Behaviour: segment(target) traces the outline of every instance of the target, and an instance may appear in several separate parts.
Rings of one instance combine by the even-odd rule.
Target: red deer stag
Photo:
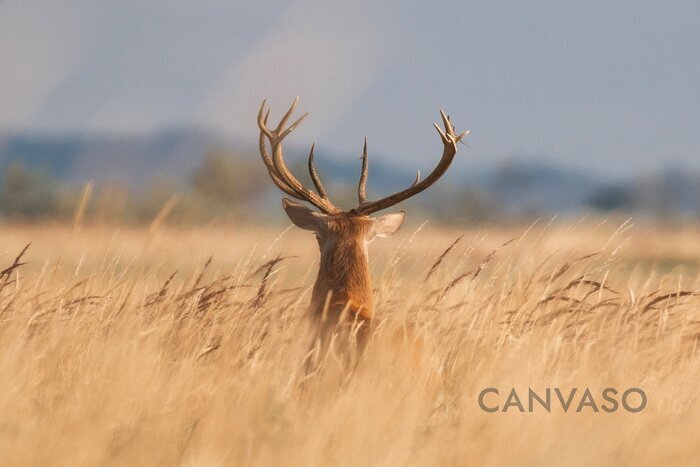
[[[375,201],[368,201],[365,193],[368,171],[367,145],[365,140],[358,191],[359,205],[348,211],[343,211],[331,202],[314,166],[314,145],[309,155],[308,168],[316,192],[304,186],[290,171],[284,161],[282,145],[283,139],[293,131],[308,114],[303,115],[289,126],[285,127],[299,101],[297,97],[274,130],[267,127],[269,109],[265,111],[266,101],[262,103],[258,116],[259,136],[259,148],[264,163],[274,184],[289,196],[313,205],[318,211],[284,197],[283,207],[292,222],[301,229],[314,231],[320,250],[320,267],[313,290],[310,308],[311,317],[317,326],[318,336],[323,342],[328,336],[327,331],[343,321],[360,324],[364,336],[374,316],[373,297],[368,261],[367,244],[377,237],[386,237],[396,232],[404,222],[405,210],[372,218],[369,215],[393,206],[425,190],[433,184],[446,172],[453,160],[457,150],[457,144],[469,131],[457,135],[447,115],[440,111],[445,130],[434,124],[443,144],[442,157],[433,171],[421,182],[419,173],[410,187],[386,197]],[[269,142],[271,153],[266,150]]]

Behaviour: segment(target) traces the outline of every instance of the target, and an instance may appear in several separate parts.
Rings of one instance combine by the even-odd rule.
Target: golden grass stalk
[[[93,181],[91,180],[84,184],[78,203],[75,208],[71,226],[72,230],[75,231],[79,230],[82,222],[93,191],[94,185]]]
[[[177,205],[179,201],[178,195],[173,195],[166,201],[157,214],[151,222],[148,229],[150,237],[157,233],[161,226],[167,219],[173,211]]]

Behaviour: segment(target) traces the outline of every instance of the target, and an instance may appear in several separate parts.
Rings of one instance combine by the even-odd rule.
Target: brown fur
[[[331,218],[327,224],[327,228],[316,233],[320,251],[320,259],[319,270],[314,287],[309,311],[313,329],[313,343],[323,355],[327,350],[333,335],[337,335],[340,342],[354,341],[360,354],[366,345],[373,316],[373,299],[367,252],[367,238],[372,221],[366,216],[351,216],[340,214]],[[343,353],[345,358],[351,358],[346,349]]]
[[[310,312],[316,316],[321,316],[328,302],[326,313],[330,314],[329,318],[333,321],[348,306],[348,318],[354,320],[356,313],[360,319],[373,319],[373,300],[366,245],[371,222],[368,217],[352,217],[345,215],[337,215],[328,224],[328,231],[316,233],[321,255],[318,275],[314,286]]]

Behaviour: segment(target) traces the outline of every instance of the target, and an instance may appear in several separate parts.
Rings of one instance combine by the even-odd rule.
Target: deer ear
[[[283,208],[292,222],[298,227],[305,230],[309,230],[318,232],[325,227],[327,220],[327,216],[321,213],[314,211],[302,204],[293,201],[287,198],[283,198]]]
[[[373,223],[370,233],[370,240],[375,237],[387,237],[397,232],[403,224],[406,216],[406,212],[402,210],[401,212],[386,214],[376,218],[372,219]]]

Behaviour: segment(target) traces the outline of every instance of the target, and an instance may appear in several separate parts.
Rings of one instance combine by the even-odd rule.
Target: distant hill
[[[500,165],[485,175],[482,182],[483,189],[494,197],[496,201],[512,211],[518,212],[529,211],[543,211],[547,213],[564,212],[580,210],[592,193],[596,191],[603,182],[592,175],[536,161],[523,161]]]
[[[215,135],[196,131],[172,130],[152,134],[126,137],[106,136],[61,135],[57,136],[36,135],[7,135],[0,138],[0,171],[13,163],[21,163],[27,167],[47,170],[51,175],[64,182],[81,182],[88,179],[103,181],[107,179],[116,179],[134,185],[143,185],[156,176],[163,176],[178,179],[198,165],[204,153],[211,147],[228,144]]]
[[[642,177],[615,182],[587,173],[536,161],[519,160],[476,172],[470,169],[451,170],[440,185],[417,201],[421,205],[441,205],[449,195],[450,202],[461,198],[466,205],[476,196],[480,203],[499,207],[506,213],[531,213],[550,214],[595,209],[603,211],[615,210],[659,214],[670,212],[695,215],[700,212],[700,174],[672,168]],[[0,137],[0,175],[14,162],[30,168],[40,168],[63,183],[81,184],[89,179],[98,181],[116,180],[136,187],[143,187],[156,178],[167,178],[176,184],[184,184],[209,150],[223,150],[241,159],[252,160],[259,158],[255,142],[234,142],[214,133],[188,129],[173,129],[148,134],[128,136],[7,134]],[[357,157],[317,157],[317,167],[330,186],[349,188],[356,186],[361,163]],[[379,156],[371,160],[370,190],[383,194],[406,187],[413,180],[414,171],[385,164]],[[292,146],[286,149],[288,162],[302,176],[308,151]]]

